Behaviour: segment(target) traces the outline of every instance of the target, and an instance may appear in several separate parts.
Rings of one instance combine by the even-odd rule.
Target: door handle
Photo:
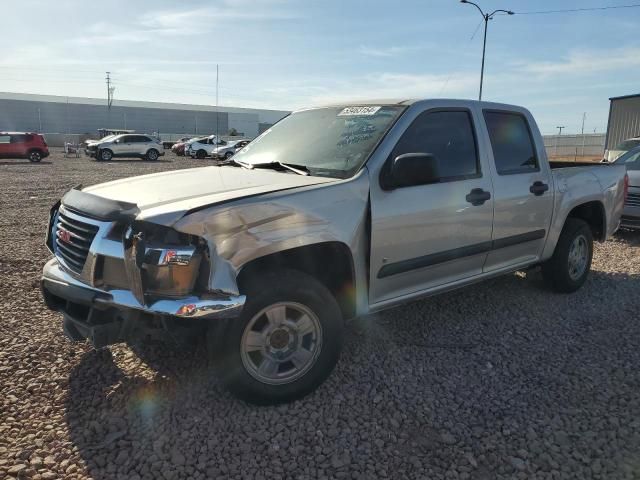
[[[491,192],[485,191],[481,188],[473,188],[470,193],[466,195],[466,201],[470,203],[475,206],[481,205],[491,198]]]
[[[530,192],[537,196],[541,196],[542,195],[547,191],[549,190],[549,185],[540,181],[535,181],[530,187]]]

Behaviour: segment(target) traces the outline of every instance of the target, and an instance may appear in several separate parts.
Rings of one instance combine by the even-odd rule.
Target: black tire
[[[207,154],[205,150],[201,149],[196,152],[196,156],[198,159],[202,159],[206,158]]]
[[[42,159],[42,153],[37,150],[33,150],[28,154],[28,158],[31,163],[39,163]]]
[[[228,159],[227,160],[231,158],[234,154],[235,153],[228,151],[230,152],[226,152],[224,156],[224,159]]]
[[[113,153],[111,150],[107,149],[103,149],[99,151],[97,156],[95,157],[100,161],[110,161],[113,157]]]
[[[213,364],[226,387],[235,395],[246,402],[261,405],[284,403],[303,397],[317,388],[330,374],[338,361],[342,345],[344,324],[340,309],[335,299],[326,287],[309,275],[292,270],[280,270],[254,279],[246,289],[247,301],[240,317],[229,321],[224,330],[211,328],[208,333],[207,344]],[[301,371],[299,376],[289,382],[275,385],[263,382],[253,376],[245,365],[241,351],[241,344],[245,330],[265,308],[283,302],[294,302],[302,305],[312,312],[320,323],[321,341],[316,354],[306,370]],[[269,335],[273,338],[273,331]]]
[[[146,159],[150,161],[154,161],[158,160],[159,156],[159,152],[158,151],[154,149],[150,149],[147,153],[145,157]]]
[[[568,218],[566,221],[557,243],[553,256],[542,265],[542,271],[543,277],[548,286],[553,290],[560,293],[572,293],[579,289],[585,282],[588,276],[591,265],[593,253],[593,235],[589,226],[585,221],[575,218]],[[586,263],[581,273],[573,271],[571,267],[570,256],[574,242],[579,242],[580,237],[584,238],[586,245]]]

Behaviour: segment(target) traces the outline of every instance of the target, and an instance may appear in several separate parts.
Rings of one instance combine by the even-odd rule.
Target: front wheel
[[[206,152],[206,151],[201,149],[197,151],[196,156],[198,159],[202,159],[206,158],[207,153]]]
[[[104,149],[99,151],[98,155],[98,159],[104,161],[110,161],[113,157],[113,152],[108,149]]]
[[[227,160],[231,158],[234,154],[233,152],[226,152],[224,156],[225,159]]]
[[[570,293],[576,291],[585,283],[590,270],[593,253],[593,237],[591,229],[585,221],[575,218],[568,218],[559,237],[553,256],[542,265],[542,271],[545,281],[554,291],[562,293]]]
[[[247,302],[240,317],[230,322],[224,333],[211,328],[208,343],[212,347],[218,344],[222,349],[219,356],[211,352],[217,362],[217,369],[225,385],[239,398],[254,404],[273,404],[291,401],[307,394],[315,389],[328,377],[338,360],[341,349],[344,324],[340,309],[335,299],[326,287],[309,275],[292,270],[282,270],[253,280],[247,291]],[[214,337],[221,334],[225,336],[222,341]]]

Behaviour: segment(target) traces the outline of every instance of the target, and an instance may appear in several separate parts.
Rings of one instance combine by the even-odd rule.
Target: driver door
[[[373,309],[400,301],[404,298],[480,274],[491,245],[493,214],[493,190],[489,172],[482,161],[476,133],[477,113],[465,108],[438,108],[424,111],[415,115],[395,146],[387,162],[405,153],[428,153],[436,157],[438,177],[437,182],[384,191],[377,174],[370,171],[372,222],[371,229],[370,304]]]

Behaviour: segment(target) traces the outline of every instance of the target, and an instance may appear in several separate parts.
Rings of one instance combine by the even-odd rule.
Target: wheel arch
[[[337,241],[327,241],[284,250],[253,259],[241,267],[238,273],[237,280],[238,286],[241,293],[246,290],[249,278],[276,269],[291,269],[310,275],[327,287],[337,301],[345,320],[355,317],[356,313],[356,278],[355,267],[352,252],[347,244]]]
[[[606,211],[602,201],[594,200],[573,207],[567,216],[564,223],[566,223],[567,218],[576,218],[585,221],[591,229],[594,239],[602,242],[606,240],[607,223],[606,218]]]

